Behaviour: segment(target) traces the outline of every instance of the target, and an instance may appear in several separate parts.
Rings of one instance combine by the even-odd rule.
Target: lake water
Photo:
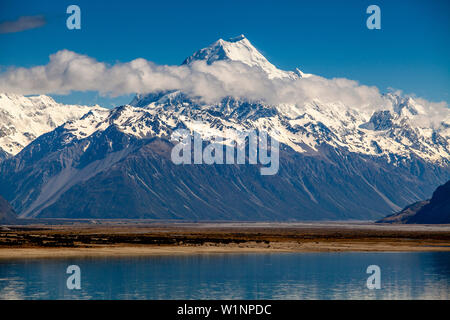
[[[0,260],[0,299],[450,299],[450,252],[428,252],[426,253],[293,253],[189,255],[122,258],[46,259],[21,260]],[[69,290],[66,285],[67,276],[66,270],[69,265],[78,265],[81,270],[81,290]],[[378,265],[381,270],[381,289],[368,290],[366,283],[368,276],[366,270],[369,265]]]

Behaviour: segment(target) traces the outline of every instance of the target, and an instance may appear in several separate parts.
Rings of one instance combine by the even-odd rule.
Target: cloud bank
[[[28,68],[10,68],[0,74],[0,92],[24,94],[67,94],[73,91],[96,91],[103,95],[116,96],[137,93],[143,94],[156,91],[179,90],[210,103],[218,101],[226,96],[230,96],[265,102],[269,104],[293,104],[302,105],[316,100],[322,103],[338,103],[349,108],[370,113],[376,110],[392,108],[391,102],[374,87],[364,86],[355,81],[342,78],[328,79],[316,76],[294,80],[290,79],[269,79],[263,70],[234,61],[217,61],[209,66],[204,61],[196,61],[189,65],[174,66],[158,65],[141,58],[129,62],[110,65],[96,60],[88,56],[65,50],[50,55],[49,64]],[[442,120],[448,118],[449,110],[445,103],[434,104],[422,99],[416,100],[424,109],[424,115],[430,114],[434,118]]]
[[[10,33],[14,33],[32,29],[38,28],[46,24],[46,20],[44,16],[40,15],[36,16],[23,16],[18,19],[14,21],[6,21],[0,23],[0,34]]]

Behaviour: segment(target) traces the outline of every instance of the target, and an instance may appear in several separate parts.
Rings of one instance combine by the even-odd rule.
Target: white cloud
[[[355,81],[342,78],[327,79],[319,76],[313,76],[296,80],[284,79],[269,79],[262,70],[234,61],[217,61],[210,66],[201,60],[188,65],[176,66],[158,65],[141,58],[125,63],[110,65],[97,61],[90,57],[66,50],[62,50],[50,56],[49,64],[30,68],[10,68],[0,74],[0,92],[24,94],[66,94],[72,91],[97,91],[103,95],[117,96],[135,93],[146,93],[161,90],[181,90],[189,94],[197,96],[208,102],[216,101],[226,96],[264,101],[270,104],[287,103],[300,105],[315,100],[319,100],[324,103],[338,102],[346,107],[370,113],[376,110],[392,108],[390,101],[383,96],[376,87],[364,86]],[[448,118],[448,109],[445,103],[431,103],[423,99],[416,99],[423,109],[423,118],[429,118],[437,121],[442,119],[443,113]]]

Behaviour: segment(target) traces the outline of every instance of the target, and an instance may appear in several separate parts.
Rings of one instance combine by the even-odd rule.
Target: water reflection
[[[0,259],[0,299],[449,299],[450,283],[450,253],[432,253],[282,253],[260,254],[198,255],[166,256],[138,258],[118,258],[27,260],[6,261]],[[81,266],[81,290],[67,290],[66,285],[66,269],[71,263]],[[367,274],[365,273],[367,266],[373,264],[380,266],[382,290],[369,290],[366,286]]]

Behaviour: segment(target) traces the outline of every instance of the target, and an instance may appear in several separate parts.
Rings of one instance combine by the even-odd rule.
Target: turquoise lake
[[[413,253],[281,253],[259,254],[219,254],[138,257],[126,258],[99,258],[0,260],[0,299],[450,299],[450,252],[415,252]],[[378,265],[381,271],[381,289],[368,289],[366,283],[368,276],[366,270],[369,265]],[[81,289],[68,290],[66,283],[68,276],[66,270],[69,265],[78,265],[81,271],[80,279]]]

